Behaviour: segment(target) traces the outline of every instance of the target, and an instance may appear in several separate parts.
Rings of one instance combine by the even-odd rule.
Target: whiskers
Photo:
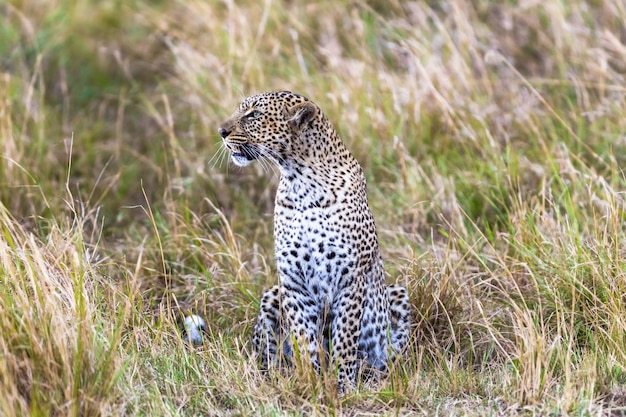
[[[213,156],[207,163],[211,169],[214,169],[222,166],[225,159],[228,159],[230,154],[229,151],[224,144],[222,140],[214,144],[217,146],[219,142],[218,150]]]
[[[277,165],[280,161],[272,152],[262,145],[254,145],[254,151],[258,156],[257,160],[259,163],[263,171],[268,174],[277,174],[279,173]]]
[[[279,174],[278,165],[283,162],[283,159],[278,155],[262,145],[256,145],[246,144],[246,151],[252,155],[259,164],[265,174]],[[221,168],[226,160],[230,161],[231,152],[225,145],[223,141],[220,141],[218,146],[218,142],[214,143],[218,148],[216,152],[211,159],[207,163],[211,169]],[[232,164],[227,163],[227,167]]]

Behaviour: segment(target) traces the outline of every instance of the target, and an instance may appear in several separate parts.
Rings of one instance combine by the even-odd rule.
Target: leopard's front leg
[[[349,286],[342,289],[333,302],[333,318],[331,336],[331,347],[332,351],[331,360],[331,366],[336,367],[338,372],[338,390],[341,395],[356,388],[356,381],[358,365],[357,349],[361,331],[361,322],[363,311],[363,305],[365,293],[364,286],[359,283],[354,283]]]
[[[309,358],[316,372],[320,373],[319,342],[317,339],[317,319],[318,315],[315,303],[308,295],[307,291],[300,287],[292,280],[283,276],[281,279],[281,296],[284,316],[289,336],[296,345],[290,347],[295,356],[298,352],[301,359],[305,359]]]

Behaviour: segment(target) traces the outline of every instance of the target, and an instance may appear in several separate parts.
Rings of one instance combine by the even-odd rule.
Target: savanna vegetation
[[[416,415],[619,415],[626,412],[626,176],[626,4],[621,0],[414,1],[342,0],[284,1],[9,0],[0,3],[0,415]],[[273,195],[279,174],[259,163],[242,170],[229,163],[216,129],[246,95],[277,88],[300,92],[321,106],[364,168],[389,280],[408,286],[415,314],[408,358],[397,364],[390,378],[377,389],[364,388],[338,399],[330,376],[315,377],[301,368],[292,374],[263,376],[249,355],[249,340],[262,290],[276,282],[272,232]],[[181,337],[181,319],[191,312],[205,317],[208,329],[203,346],[193,349]]]

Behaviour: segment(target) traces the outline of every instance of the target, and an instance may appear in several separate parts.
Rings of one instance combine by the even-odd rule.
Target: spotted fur
[[[316,104],[304,97],[287,91],[262,93],[245,99],[234,114],[220,126],[219,131],[235,165],[244,166],[257,159],[264,158],[278,166],[281,176],[276,197],[274,219],[275,251],[280,282],[262,296],[260,313],[254,331],[253,346],[264,368],[292,361],[295,351],[308,355],[318,371],[326,357],[332,369],[337,368],[339,388],[342,392],[355,386],[359,365],[363,364],[368,371],[386,371],[390,353],[394,355],[402,351],[407,342],[409,329],[409,304],[407,290],[397,285],[385,287],[383,269],[374,220],[367,201],[365,177],[360,165],[343,144],[332,125]]]

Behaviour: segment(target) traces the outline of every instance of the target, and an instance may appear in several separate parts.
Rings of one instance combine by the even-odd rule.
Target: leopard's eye
[[[262,114],[263,113],[259,110],[254,110],[249,112],[243,116],[249,119],[255,119],[261,116]]]

